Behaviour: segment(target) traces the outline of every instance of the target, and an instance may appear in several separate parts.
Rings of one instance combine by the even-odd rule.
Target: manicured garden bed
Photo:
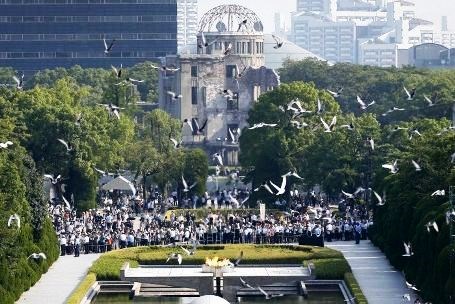
[[[346,282],[351,292],[360,295],[355,297],[361,301],[364,297],[351,273],[351,269],[341,253],[335,250],[327,248],[292,245],[266,245],[235,244],[231,245],[217,245],[199,246],[195,254],[188,257],[180,247],[160,247],[156,246],[146,247],[137,247],[113,251],[103,254],[92,266],[89,270],[89,280],[83,281],[73,294],[71,303],[78,303],[93,282],[93,275],[99,280],[120,280],[120,269],[125,262],[129,262],[131,267],[136,267],[140,264],[154,265],[165,264],[167,257],[170,253],[177,252],[181,253],[184,258],[182,264],[187,265],[201,265],[205,263],[206,257],[214,257],[227,258],[234,262],[243,250],[242,264],[302,264],[306,265],[311,261],[315,266],[315,273],[316,279],[338,279],[342,280],[347,278]],[[367,300],[356,302],[364,304]],[[169,264],[176,263],[173,259]]]

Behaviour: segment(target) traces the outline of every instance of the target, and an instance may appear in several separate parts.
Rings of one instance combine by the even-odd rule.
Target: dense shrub
[[[122,266],[125,262],[129,262],[131,267],[137,267],[139,263],[135,260],[111,257],[101,257],[93,264],[89,270],[89,273],[96,273],[96,279],[101,281],[104,280],[108,281],[109,280],[120,280],[120,270]]]
[[[43,224],[43,230],[40,232],[41,236],[37,243],[33,243],[32,229],[24,224],[23,231],[23,236],[19,238],[19,241],[12,245],[9,249],[0,251],[0,303],[5,304],[14,303],[20,296],[23,292],[27,290],[37,282],[43,273],[47,271],[49,267],[57,258],[59,254],[55,233],[49,220],[45,220]],[[27,259],[28,255],[34,252],[44,252],[47,256],[47,260],[39,260]]]
[[[211,245],[199,246],[195,255],[189,256],[184,256],[183,264],[188,265],[201,265],[205,262],[205,258],[217,256],[221,258],[228,258],[233,262],[239,255],[240,251],[243,251],[243,257],[242,264],[300,264],[305,261],[314,263],[316,267],[316,277],[319,279],[343,279],[345,273],[352,271],[340,252],[327,248],[292,245],[264,245],[236,244],[234,245]],[[120,270],[125,262],[129,262],[131,267],[136,267],[140,264],[145,264],[156,265],[165,263],[168,255],[173,252],[179,251],[179,248],[151,246],[147,247],[140,247],[130,248],[109,252],[102,255],[92,266],[89,270],[89,275],[96,275],[97,280],[120,280]],[[71,298],[80,299],[87,291],[90,285],[87,278],[78,288]],[[361,291],[357,291],[358,286],[354,280],[350,281],[354,291],[363,297]]]
[[[47,204],[40,195],[42,187],[42,177],[36,171],[33,161],[19,145],[6,151],[0,151],[0,287],[0,303],[7,304],[12,303],[19,298],[21,294],[32,286],[57,258],[59,253],[55,231],[49,219],[42,216],[47,210]],[[7,221],[12,214],[18,214],[20,218],[20,228],[15,223],[8,228]],[[47,256],[47,260],[39,260],[27,259],[30,254],[42,252]],[[38,221],[35,217],[41,217]]]
[[[315,267],[315,275],[317,279],[338,279],[343,280],[346,272],[351,272],[351,268],[347,262],[344,258],[330,258],[328,259],[320,259],[312,261]]]
[[[422,172],[417,172],[412,168],[402,167],[399,174],[383,177],[378,172],[376,187],[387,191],[387,202],[384,206],[374,208],[374,224],[369,231],[373,242],[384,251],[391,263],[400,270],[404,271],[407,281],[415,285],[421,290],[420,295],[426,300],[435,303],[448,303],[450,297],[455,297],[455,271],[450,272],[450,251],[454,249],[450,245],[450,227],[446,222],[446,212],[451,209],[447,200],[447,196],[430,196],[437,189],[447,189],[455,183],[455,171],[451,165],[449,157],[455,149],[455,131],[437,136],[424,136],[417,142],[407,147],[404,155],[409,155],[407,159],[419,159],[420,163],[424,164]],[[404,242],[411,244],[414,255],[410,257],[403,257],[404,251]],[[426,224],[433,221],[439,226],[438,232],[431,228],[427,231]],[[427,121],[428,129],[437,123],[431,121]]]
[[[341,254],[334,250],[326,248],[304,246],[272,245],[210,245],[206,246],[199,246],[195,255],[189,256],[184,256],[183,265],[202,265],[205,261],[206,257],[212,257],[217,256],[221,258],[227,258],[234,262],[239,256],[241,250],[243,254],[242,264],[300,264],[303,260],[328,259],[333,259],[336,261],[343,258]],[[168,255],[173,252],[179,251],[184,255],[183,251],[178,248],[151,246],[149,247],[138,247],[119,250],[107,253],[100,257],[92,266],[89,271],[96,274],[98,280],[119,280],[119,271],[124,262],[129,261],[134,268],[137,264],[152,265],[165,264]]]

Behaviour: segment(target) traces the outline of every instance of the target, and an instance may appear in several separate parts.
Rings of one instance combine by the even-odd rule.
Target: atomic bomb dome
[[[259,33],[263,33],[263,25],[258,16],[251,10],[245,7],[237,5],[220,5],[208,11],[202,18],[199,25],[199,32],[216,32],[220,33],[229,32],[236,32]]]
[[[221,5],[210,10],[204,14],[199,24],[199,31],[197,38],[198,54],[226,56],[228,51],[230,56],[224,58],[227,65],[240,63],[235,61],[241,61],[240,66],[246,66],[258,68],[265,64],[265,60],[263,52],[264,46],[263,24],[257,15],[251,10],[245,7],[237,5]]]
[[[166,56],[163,65],[176,67],[178,71],[171,73],[160,73],[160,108],[184,122],[182,132],[182,140],[184,145],[189,145],[193,147],[200,146],[210,155],[219,154],[224,165],[238,165],[239,139],[242,129],[248,125],[247,120],[249,111],[262,93],[272,90],[279,85],[279,78],[275,71],[265,67],[263,24],[256,14],[249,9],[238,5],[222,5],[209,10],[202,18],[199,24],[199,32],[197,36],[196,52],[181,53],[176,56]],[[172,99],[173,93],[181,97]]]

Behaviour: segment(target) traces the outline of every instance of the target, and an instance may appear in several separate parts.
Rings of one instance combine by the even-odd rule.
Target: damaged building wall
[[[167,67],[171,66],[180,69],[175,73],[163,72],[160,76],[160,107],[182,121],[182,140],[186,146],[199,146],[206,150],[208,154],[221,153],[225,164],[230,165],[237,165],[239,147],[238,143],[239,131],[247,126],[248,112],[257,100],[260,94],[271,90],[279,85],[279,77],[274,70],[264,67],[265,59],[263,52],[264,39],[259,19],[255,16],[256,21],[243,30],[222,32],[212,31],[205,32],[204,38],[200,32],[197,39],[199,47],[191,52],[187,50],[184,54],[166,57],[162,63]],[[244,20],[241,14],[247,9],[238,6],[232,7],[225,8],[219,6],[219,9],[228,11],[232,19],[232,10],[238,10],[240,15],[239,20]],[[182,99],[174,100],[166,92],[171,91],[182,95]],[[200,133],[194,132],[197,123],[200,127],[207,121],[206,128]],[[226,96],[225,90],[229,90],[229,97]],[[183,122],[190,121],[191,127]],[[205,40],[207,45],[201,46]],[[248,12],[249,16],[254,13]]]

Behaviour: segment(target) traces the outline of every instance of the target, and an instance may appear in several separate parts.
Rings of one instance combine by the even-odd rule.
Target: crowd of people
[[[302,195],[295,191],[288,202],[278,200],[274,205],[282,210],[261,215],[257,209],[236,209],[247,205],[245,200],[250,194],[246,191],[222,191],[200,197],[195,196],[178,203],[175,193],[164,200],[157,192],[146,201],[139,196],[134,197],[119,193],[102,193],[98,208],[78,214],[60,204],[52,204],[49,210],[61,245],[61,255],[72,254],[77,257],[79,254],[98,253],[126,247],[175,244],[183,242],[196,241],[201,244],[250,243],[299,243],[323,246],[323,241],[330,242],[335,240],[358,241],[367,238],[368,227],[371,223],[368,218],[366,210],[359,205],[346,202],[340,202],[337,209],[324,202],[323,198],[313,193]],[[176,209],[176,204],[187,208]],[[196,213],[203,214],[201,218],[196,217]],[[198,213],[196,208],[204,209]]]

